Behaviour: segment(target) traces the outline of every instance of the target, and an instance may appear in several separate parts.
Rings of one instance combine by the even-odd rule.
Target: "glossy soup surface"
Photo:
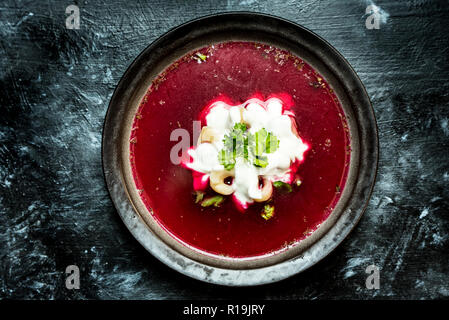
[[[278,250],[308,236],[328,217],[338,200],[346,179],[350,153],[349,134],[344,114],[337,99],[324,79],[300,59],[280,49],[250,42],[229,42],[214,45],[192,52],[176,62],[157,77],[144,98],[135,117],[130,139],[130,158],[135,182],[144,203],[152,212],[159,224],[181,242],[210,253],[234,257],[257,256]],[[174,129],[183,128],[190,132],[190,143],[193,144],[193,121],[198,120],[201,110],[216,98],[224,97],[237,105],[256,95],[266,98],[275,93],[292,98],[299,135],[310,146],[298,171],[303,184],[289,193],[275,191],[272,203],[276,209],[274,217],[266,221],[260,215],[263,205],[259,204],[252,205],[242,214],[229,198],[218,208],[213,207],[203,208],[194,202],[192,172],[180,165],[173,164],[170,159],[170,149],[180,141],[170,141],[170,134]]]

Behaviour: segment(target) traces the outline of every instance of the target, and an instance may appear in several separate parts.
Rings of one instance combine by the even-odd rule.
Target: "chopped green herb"
[[[236,123],[234,126],[234,130],[237,130],[245,132],[247,129],[247,127],[245,123]]]
[[[205,199],[201,202],[201,206],[203,207],[207,207],[212,206],[219,207],[224,200],[225,200],[223,196],[219,195],[217,195],[215,196],[209,197]]]
[[[204,194],[206,194],[202,191],[195,191],[194,193],[195,199],[195,203],[198,203],[202,201],[204,197]]]
[[[276,151],[279,147],[279,139],[271,133],[269,132],[267,137],[266,148],[266,152],[268,153],[272,153]]]
[[[274,187],[278,188],[279,189],[284,190],[288,192],[292,192],[292,187],[291,185],[281,181],[276,181],[274,182],[273,183]]]
[[[268,133],[264,127],[254,134],[253,139],[250,139],[252,143],[251,144],[252,150],[255,155],[258,156],[262,155],[264,153],[273,153],[278,149],[279,145],[279,141],[276,136],[269,132]]]
[[[256,156],[254,160],[253,159],[253,164],[258,167],[266,167],[268,164],[267,157],[265,156]]]
[[[196,53],[196,54],[202,61],[206,61],[207,57],[207,56],[199,52]]]
[[[242,158],[258,167],[266,167],[268,164],[268,159],[264,154],[275,152],[279,146],[279,140],[272,133],[268,132],[263,128],[258,131],[254,134],[249,133],[246,124],[242,123],[236,123],[230,133],[224,137],[223,141],[224,147],[219,153],[219,163],[223,165],[227,171],[234,167],[236,158]]]
[[[247,140],[246,132],[247,128],[245,124],[240,123],[236,123],[230,134],[226,135],[225,136],[223,140],[224,145],[227,151],[233,153],[235,159],[235,156],[242,156],[244,152],[243,153],[245,142],[246,138]]]
[[[262,213],[261,214],[262,218],[265,218],[263,219],[268,220],[274,216],[274,207],[268,204],[266,205],[265,205]]]
[[[219,163],[223,165],[225,169],[229,171],[230,170],[235,167],[235,159],[231,153],[224,149],[222,149],[219,153]]]
[[[302,182],[299,178],[294,181],[296,182],[294,182],[297,187],[299,187],[302,183]]]
[[[262,128],[254,134],[254,144],[252,145],[253,151],[253,153],[257,156],[261,156],[266,150],[266,143],[268,134],[266,130]]]

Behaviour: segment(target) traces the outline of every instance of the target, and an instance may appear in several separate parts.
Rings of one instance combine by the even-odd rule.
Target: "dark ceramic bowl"
[[[312,32],[298,25],[280,18],[262,14],[237,12],[209,16],[191,21],[168,32],[150,45],[135,59],[120,81],[111,100],[105,121],[103,135],[103,165],[106,182],[113,202],[125,224],[137,240],[158,259],[172,268],[191,277],[208,282],[232,286],[260,285],[285,279],[310,267],[325,257],[340,244],[360,219],[365,209],[374,184],[378,158],[378,141],[375,117],[369,98],[359,78],[345,59],[328,43]],[[218,258],[191,249],[172,238],[151,216],[139,196],[133,181],[129,158],[129,139],[132,122],[140,102],[155,77],[173,62],[191,51],[214,43],[233,40],[254,41],[285,49],[304,60],[322,75],[333,89],[344,111],[350,129],[351,157],[347,181],[339,201],[327,220],[310,236],[295,246],[276,255],[258,259]]]

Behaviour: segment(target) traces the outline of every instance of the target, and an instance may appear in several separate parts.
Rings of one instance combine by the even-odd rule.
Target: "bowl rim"
[[[260,13],[239,11],[214,14],[194,19],[171,29],[147,46],[130,65],[120,80],[110,101],[103,126],[102,149],[103,172],[110,196],[121,218],[134,237],[155,257],[170,267],[192,278],[212,283],[231,286],[242,286],[257,285],[279,281],[305,270],[324,258],[342,242],[359,221],[365,210],[374,186],[378,163],[378,131],[373,108],[365,88],[353,69],[340,53],[321,37],[300,25],[280,17]],[[139,205],[135,195],[126,186],[129,182],[129,171],[127,175],[119,155],[123,154],[125,130],[123,125],[118,125],[126,115],[129,128],[129,113],[124,115],[125,103],[121,97],[126,96],[140,100],[142,95],[130,90],[135,79],[131,76],[136,69],[141,67],[142,61],[152,50],[156,50],[166,39],[198,23],[209,23],[215,19],[242,19],[251,18],[278,23],[291,28],[301,36],[308,36],[307,48],[316,46],[325,51],[326,57],[332,59],[333,66],[325,65],[336,74],[344,74],[351,82],[350,90],[347,94],[355,113],[351,118],[358,118],[357,127],[350,125],[351,135],[356,134],[358,141],[363,141],[360,153],[357,153],[357,179],[361,174],[365,180],[360,182],[355,179],[352,192],[347,201],[353,200],[357,192],[357,201],[351,205],[346,203],[338,215],[332,215],[322,224],[329,224],[322,233],[316,233],[320,228],[303,241],[311,239],[298,250],[281,260],[262,263],[217,263],[199,255],[190,255],[188,251],[180,250],[149,225],[148,220],[139,213]],[[140,86],[148,88],[149,84]],[[345,185],[344,192],[349,190]],[[361,120],[364,121],[359,129]],[[351,165],[353,160],[351,152]]]

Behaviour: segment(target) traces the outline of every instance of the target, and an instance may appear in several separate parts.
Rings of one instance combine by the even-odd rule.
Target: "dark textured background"
[[[378,31],[365,28],[365,10],[370,1],[262,1],[248,0],[208,1],[65,1],[7,1],[0,5],[0,298],[111,299],[235,298],[242,297],[278,299],[343,298],[357,299],[384,298],[447,298],[449,294],[449,198],[449,151],[449,35],[449,1],[378,1],[383,20]],[[114,88],[130,63],[148,44],[171,28],[196,17],[230,10],[248,10],[274,14],[301,24],[325,38],[347,58],[365,84],[373,104],[378,122],[381,153],[377,183],[366,213],[357,227],[336,251],[308,271],[279,283],[256,288],[228,288],[205,284],[188,278],[171,270],[147,253],[125,228],[111,202],[103,179],[101,163],[101,136],[103,120]],[[64,287],[65,269],[68,264],[77,264],[81,271],[81,290],[71,292]],[[373,292],[365,288],[365,267],[374,263],[381,269],[381,289]],[[81,11],[81,30],[65,29],[65,7],[77,3]]]

